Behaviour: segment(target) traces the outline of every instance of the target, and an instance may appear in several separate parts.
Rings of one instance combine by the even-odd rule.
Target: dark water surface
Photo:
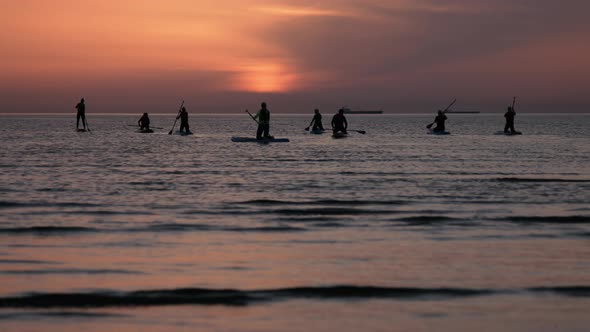
[[[422,331],[441,330],[464,331],[587,331],[590,319],[590,115],[517,115],[517,128],[525,135],[512,137],[493,135],[504,127],[502,115],[449,115],[450,136],[426,135],[424,126],[433,120],[431,115],[349,115],[350,128],[367,131],[366,135],[352,133],[348,138],[335,140],[328,135],[312,135],[303,131],[311,116],[274,115],[271,134],[291,139],[289,143],[231,143],[231,136],[252,136],[256,129],[251,120],[243,115],[191,115],[192,136],[167,135],[174,116],[152,116],[152,125],[166,128],[153,134],[137,134],[131,126],[139,116],[89,115],[91,133],[76,133],[74,116],[0,116],[0,330],[5,331],[136,331],[334,331]]]

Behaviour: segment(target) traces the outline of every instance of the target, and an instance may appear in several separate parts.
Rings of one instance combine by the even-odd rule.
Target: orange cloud
[[[355,16],[353,13],[349,12],[342,11],[330,9],[325,9],[310,7],[304,7],[286,6],[267,6],[257,7],[256,10],[262,13],[275,15],[282,16],[328,16],[340,17],[349,16]]]

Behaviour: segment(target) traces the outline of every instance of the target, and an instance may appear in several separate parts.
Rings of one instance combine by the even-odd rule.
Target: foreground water
[[[73,116],[0,116],[0,330],[5,331],[138,331],[304,331],[480,330],[485,331],[586,331],[590,320],[590,115],[517,115],[517,127],[525,135],[512,137],[492,135],[504,127],[501,115],[454,115],[449,115],[450,136],[426,136],[424,129],[433,116],[407,115],[348,116],[352,128],[368,132],[336,140],[327,135],[309,135],[303,130],[311,117],[274,115],[271,131],[276,137],[289,137],[290,143],[231,143],[230,137],[254,135],[253,121],[241,115],[191,116],[193,136],[168,135],[170,116],[152,116],[152,125],[166,128],[154,134],[138,134],[128,125],[137,122],[136,116],[89,116],[91,133],[75,133]]]

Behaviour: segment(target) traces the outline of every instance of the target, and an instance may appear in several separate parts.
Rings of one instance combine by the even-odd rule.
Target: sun
[[[256,92],[256,93],[271,92],[279,93],[289,91],[294,85],[296,75],[292,73],[283,65],[276,63],[262,62],[264,63],[251,64],[240,67],[237,76],[235,89],[236,88],[241,91]]]

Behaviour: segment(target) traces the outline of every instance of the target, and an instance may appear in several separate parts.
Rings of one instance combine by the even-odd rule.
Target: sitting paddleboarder
[[[140,126],[140,130],[144,130],[149,131],[150,129],[150,120],[148,114],[149,113],[143,113],[142,117],[138,120],[138,125]]]
[[[77,118],[76,127],[77,131],[79,128],[79,124],[80,120],[82,120],[82,124],[84,129],[86,129],[85,109],[85,101],[83,97],[78,104],[74,107],[77,109]]]
[[[270,126],[270,111],[267,107],[266,102],[261,103],[261,108],[253,118],[258,122],[258,126],[256,136],[256,140],[267,139],[271,139],[274,137],[269,134]]]
[[[190,133],[189,125],[188,120],[188,113],[185,107],[182,107],[176,119],[180,119],[181,120],[180,129],[179,131],[181,132]]]
[[[436,123],[436,127],[432,130],[435,132],[445,132],[445,122],[447,119],[446,115],[444,114],[446,113],[441,110],[438,110],[438,113],[436,117],[435,118],[434,123]]]
[[[322,116],[319,111],[319,109],[315,109],[314,112],[314,116],[310,123],[310,124],[307,129],[309,129],[309,127],[312,127],[312,131],[324,131],[324,128],[322,122]]]
[[[507,111],[504,115],[506,122],[504,129],[504,133],[516,133],[516,131],[514,127],[514,121],[516,113],[515,112],[514,107],[508,105],[507,110]]]
[[[346,117],[344,115],[344,109],[341,108],[338,112],[338,113],[333,116],[331,123],[331,124],[334,136],[338,133],[347,134],[347,129],[348,125]]]

